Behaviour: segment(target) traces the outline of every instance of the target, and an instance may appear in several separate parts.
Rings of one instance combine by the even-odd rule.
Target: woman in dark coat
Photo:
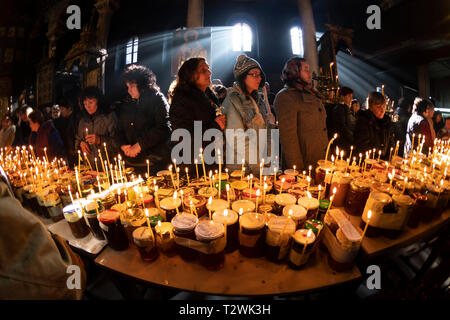
[[[385,114],[385,98],[381,93],[375,92],[371,92],[369,95],[369,110],[360,110],[357,114],[357,120],[354,133],[354,140],[356,152],[355,154],[364,153],[375,148],[376,150],[376,157],[378,157],[378,153],[381,149],[381,159],[389,159],[390,148],[394,146],[394,135],[390,117]]]
[[[177,85],[174,90],[173,98],[169,114],[172,130],[185,129],[191,134],[191,147],[190,164],[194,164],[194,159],[198,157],[200,146],[204,149],[209,142],[198,142],[199,149],[195,148],[194,125],[194,121],[201,121],[202,129],[201,131],[202,137],[206,130],[211,129],[217,129],[221,131],[225,129],[225,115],[223,115],[217,98],[209,87],[211,83],[211,72],[204,58],[192,58],[183,63],[178,73]]]
[[[127,68],[122,77],[127,87],[131,100],[121,106],[119,113],[119,131],[120,147],[124,154],[124,158],[127,164],[134,167],[138,173],[145,173],[148,159],[152,174],[167,166],[170,161],[170,153],[169,142],[171,133],[168,116],[169,106],[165,98],[156,83],[156,77],[150,70],[143,66],[132,65]]]
[[[49,161],[51,162],[55,157],[60,158],[65,158],[64,149],[63,143],[57,130],[53,124],[53,121],[51,120],[44,121],[44,117],[41,111],[35,110],[28,115],[30,126],[32,132],[29,138],[29,144],[33,146],[35,153],[37,157],[45,157],[46,152]],[[47,147],[46,151],[43,150]]]

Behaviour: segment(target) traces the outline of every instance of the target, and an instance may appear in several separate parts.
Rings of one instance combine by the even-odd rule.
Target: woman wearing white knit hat
[[[223,104],[227,118],[226,125],[226,129],[235,129],[231,133],[237,136],[237,139],[226,137],[226,141],[227,159],[231,159],[229,153],[231,153],[233,161],[231,163],[227,163],[227,167],[234,171],[241,168],[243,158],[247,167],[255,175],[259,170],[259,164],[261,156],[267,156],[266,152],[271,149],[266,135],[263,139],[259,139],[259,129],[269,129],[274,126],[274,119],[265,101],[264,96],[261,90],[264,86],[265,82],[265,76],[259,63],[255,60],[242,53],[237,59],[234,69],[235,83],[225,99]],[[254,129],[256,133],[254,143],[251,143],[242,132],[239,135],[238,129],[246,130],[250,129]],[[249,130],[246,135],[253,131]]]

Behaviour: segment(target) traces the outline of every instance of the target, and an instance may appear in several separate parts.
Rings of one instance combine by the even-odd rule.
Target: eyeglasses
[[[248,73],[247,75],[251,76],[255,78],[262,78],[262,74],[260,73]]]

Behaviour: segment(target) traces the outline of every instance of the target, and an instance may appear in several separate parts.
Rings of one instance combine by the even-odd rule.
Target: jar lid
[[[284,175],[280,175],[279,178],[280,183],[283,178],[285,179],[285,183],[291,183],[296,181],[296,177],[295,175],[285,174]]]
[[[106,210],[99,214],[98,220],[103,223],[106,224],[112,223],[116,221],[120,218],[120,214],[119,211],[112,209],[108,209],[110,210]]]
[[[308,229],[299,229],[294,233],[293,238],[295,242],[305,245],[313,243],[315,241],[315,237],[314,232],[311,232],[308,238]]]
[[[244,197],[256,199],[257,197],[257,190],[260,190],[260,194],[259,197],[261,198],[263,194],[262,190],[258,189],[259,188],[252,187],[251,189],[249,188],[244,189],[242,192],[242,193]]]
[[[232,209],[237,212],[239,212],[241,208],[243,209],[243,213],[251,212],[255,210],[255,204],[252,202],[248,200],[239,200],[232,203]]]
[[[64,207],[63,209],[63,213],[68,214],[78,211],[81,211],[81,206],[79,204],[75,203],[74,204],[70,204]]]
[[[149,228],[147,227],[139,227],[133,231],[132,236],[134,240],[139,242],[142,241],[142,242],[149,241],[153,239],[153,234]]]
[[[328,209],[329,204],[329,200],[323,199],[324,200],[320,200],[319,203],[320,203],[319,206],[320,209],[324,210]]]
[[[243,190],[248,187],[248,183],[244,181],[235,181],[231,183],[231,188],[238,190]]]
[[[237,222],[238,218],[238,214],[236,211],[232,210],[225,209],[223,210],[217,211],[213,213],[212,220],[224,224],[231,225]]]
[[[264,215],[251,212],[252,213],[247,213],[243,214],[240,218],[240,223],[241,227],[243,227],[247,229],[255,230],[260,229],[264,227],[266,221]]]
[[[160,201],[160,207],[165,210],[173,210],[181,206],[181,199],[177,198],[169,197],[167,198],[165,198]]]
[[[159,227],[158,223],[155,227],[155,230],[157,234],[171,233],[173,229],[173,225],[169,222],[161,222],[161,224]]]
[[[183,190],[183,196],[186,197],[191,196],[195,196],[195,190],[193,188],[189,187],[185,187],[180,189]]]
[[[285,171],[284,169],[284,174],[287,175],[294,176],[294,177],[298,175],[299,173],[299,171],[292,169],[286,169]]]
[[[272,218],[271,218],[268,223],[268,227],[270,231],[277,233],[281,233],[283,230],[283,233],[290,234],[294,234],[294,233],[296,229],[296,223],[291,219],[287,217],[283,216],[277,216]]]
[[[327,170],[330,171],[334,170],[334,167],[333,162],[326,160],[318,160],[317,165],[318,163],[318,168],[319,168],[325,171]]]
[[[286,193],[282,193],[277,195],[276,196],[275,201],[278,205],[285,206],[291,204],[295,204],[297,201],[296,197],[290,194]]]
[[[158,224],[159,221],[163,222],[163,218],[159,215],[149,216],[149,221],[151,226],[154,227]]]
[[[203,205],[205,205],[206,201],[204,197],[198,196],[189,196],[185,197],[184,195],[184,205],[190,207],[190,204],[192,200],[192,204],[196,207],[199,207]]]
[[[323,224],[320,220],[310,219],[312,220],[307,220],[305,223],[305,229],[309,229],[313,230],[313,232],[317,235],[318,231],[323,229]]]
[[[177,215],[173,218],[171,222],[175,229],[185,231],[193,230],[198,223],[198,218],[194,215],[186,213],[182,213]]]
[[[203,187],[198,190],[198,194],[201,196],[208,198],[212,196],[213,198],[216,194],[217,196],[218,190],[215,188],[207,187]]]
[[[271,205],[267,204],[265,205],[260,205],[259,208],[260,213],[266,213],[271,212],[273,208],[272,207]]]
[[[306,218],[307,214],[307,210],[302,206],[294,204],[290,205],[288,205],[283,208],[283,216],[288,216],[290,211],[292,210],[291,217],[295,220],[301,220]]]
[[[224,225],[221,223],[213,221],[209,221],[207,222],[203,222],[198,224],[195,228],[195,232],[196,236],[199,240],[203,239],[204,240],[213,240],[222,237],[224,234]]]
[[[145,212],[143,213],[148,212],[149,216],[149,217],[161,215],[163,212],[164,211],[157,208],[152,208],[154,207],[150,208],[149,208],[144,211]]]
[[[275,202],[276,196],[275,194],[266,194],[266,203],[271,204],[273,204]]]
[[[370,198],[371,198],[378,202],[387,203],[391,202],[392,198],[387,194],[383,192],[373,192],[370,194]]]
[[[372,183],[370,179],[365,179],[367,178],[358,177],[360,178],[357,178],[351,182],[351,186],[355,188],[364,189],[369,189]]]
[[[96,213],[96,208],[99,212],[101,211],[100,208],[99,203],[95,200],[87,200],[84,204],[85,209],[86,213],[90,214],[92,213]]]
[[[170,175],[170,171],[168,170],[162,170],[157,172],[157,177],[169,176]]]
[[[334,183],[346,184],[351,182],[352,178],[350,174],[341,172],[339,171],[335,171],[332,180],[333,184]]]
[[[308,210],[311,209],[315,209],[319,207],[319,200],[315,198],[304,197],[300,197],[302,198],[299,198],[297,203],[301,206]]]
[[[406,195],[398,194],[400,195],[393,195],[392,198],[396,204],[404,206],[412,206],[414,205],[414,201],[410,196]]]
[[[221,211],[228,208],[228,203],[226,200],[220,199],[212,199],[211,204],[206,204],[207,209],[213,211],[213,212],[220,211]]]

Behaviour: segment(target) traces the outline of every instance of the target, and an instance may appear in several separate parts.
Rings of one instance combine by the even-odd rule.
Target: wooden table
[[[327,262],[327,253],[318,249],[302,270],[291,270],[286,263],[279,264],[270,262],[264,258],[248,258],[241,256],[238,250],[226,255],[224,268],[218,271],[209,271],[197,263],[186,263],[177,255],[171,257],[161,254],[155,261],[148,263],[142,261],[136,248],[130,248],[124,251],[115,251],[108,247],[94,260],[96,264],[124,275],[153,284],[181,290],[217,295],[246,296],[257,296],[301,293],[351,282],[361,278],[361,274],[356,265],[350,270],[346,272],[337,272],[330,268]]]
[[[407,246],[419,241],[430,239],[434,235],[438,233],[442,229],[450,222],[450,210],[447,210],[437,219],[432,220],[431,222],[425,223],[420,222],[417,228],[412,228],[406,227],[398,238],[393,239],[382,236],[372,238],[364,237],[361,248],[366,259],[371,259]],[[360,228],[361,217],[353,216],[347,214],[347,215],[354,226]],[[342,208],[341,208],[344,212],[346,211]]]

